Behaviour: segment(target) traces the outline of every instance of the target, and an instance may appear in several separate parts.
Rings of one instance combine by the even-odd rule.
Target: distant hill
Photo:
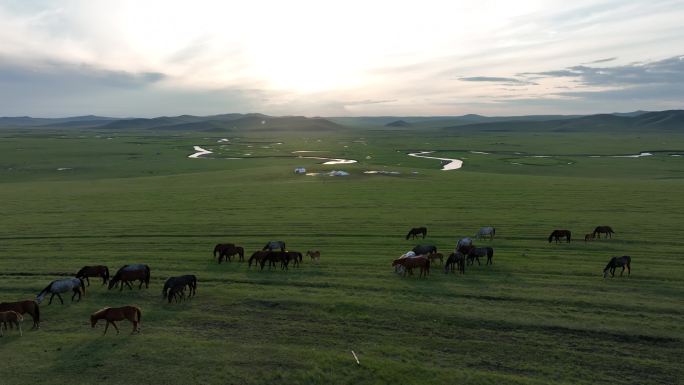
[[[87,115],[85,116],[80,116],[60,118],[35,118],[26,116],[16,117],[0,117],[0,127],[35,127],[51,125],[56,125],[56,126],[72,122],[81,124],[82,125],[87,125],[96,122],[100,122],[100,124],[108,123],[118,119],[114,118],[91,115]]]
[[[684,130],[684,110],[668,110],[670,111],[650,112],[642,113],[631,116],[624,114],[617,116],[613,114],[598,114],[569,119],[540,121],[526,120],[488,122],[465,125],[456,125],[443,128],[447,130],[468,130],[491,131],[545,131],[568,132],[595,131],[612,131],[616,132],[640,130],[667,131]]]
[[[403,120],[398,120],[385,124],[385,127],[410,127],[411,125],[411,124]]]

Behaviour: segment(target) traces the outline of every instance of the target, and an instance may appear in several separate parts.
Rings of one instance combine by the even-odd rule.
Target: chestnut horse
[[[558,243],[559,243],[561,238],[565,237],[567,241],[567,243],[570,243],[571,239],[571,232],[568,230],[554,230],[550,235],[548,238],[548,242],[551,243],[553,239],[554,240]]]
[[[425,227],[418,227],[416,228],[412,228],[408,233],[406,236],[406,241],[407,239],[408,241],[411,236],[414,240],[418,235],[422,235],[423,240],[426,236],[427,232],[427,228]]]
[[[109,324],[111,323],[119,335],[119,329],[114,321],[120,321],[127,319],[134,324],[132,334],[136,332],[140,333],[141,311],[138,307],[132,306],[123,306],[125,307],[114,308],[106,307],[92,314],[90,318],[92,328],[94,328],[100,319],[105,319],[107,323],[105,327],[104,334],[107,332]]]
[[[16,325],[19,330],[21,336],[23,336],[21,325],[23,321],[22,315],[14,311],[6,311],[4,312],[0,312],[0,337],[3,336],[2,327],[3,323],[5,328],[7,331],[7,323],[10,323],[10,325]]]
[[[311,260],[317,263],[320,262],[320,251],[316,250],[314,251],[310,250],[305,254],[308,256],[310,256]]]
[[[32,329],[40,329],[40,312],[38,303],[32,300],[23,300],[25,301],[12,302],[8,302],[0,303],[0,312],[11,311],[16,312],[20,314],[30,314],[33,320],[33,325]]]
[[[117,271],[114,277],[110,280],[108,288],[111,290],[114,287],[119,283],[121,283],[121,287],[120,291],[122,291],[125,283],[132,291],[132,289],[130,282],[138,280],[140,281],[139,289],[141,289],[144,282],[146,284],[146,288],[149,288],[150,272],[149,266],[144,264],[133,264],[131,265],[125,265]]]
[[[392,264],[393,267],[397,266],[401,266],[405,269],[403,275],[405,276],[407,272],[411,275],[413,274],[412,269],[418,267],[420,268],[420,276],[421,278],[425,272],[425,276],[429,275],[430,261],[427,257],[421,256],[415,257],[410,257],[395,259]]]
[[[108,266],[98,265],[96,266],[85,266],[78,271],[75,276],[78,278],[85,279],[89,287],[90,284],[89,277],[101,277],[103,281],[102,285],[106,284],[110,277]]]

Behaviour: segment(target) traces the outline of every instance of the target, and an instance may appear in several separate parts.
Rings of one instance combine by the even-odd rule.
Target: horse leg
[[[103,335],[106,335],[110,322],[109,320],[106,320],[106,324],[105,329]]]
[[[90,286],[89,278],[87,275],[85,278],[88,286]]]
[[[52,293],[52,294],[49,301],[48,305],[51,305],[53,299],[55,295],[55,293]]]
[[[625,265],[623,265],[622,268],[620,275],[620,277],[622,277],[625,269]]]
[[[119,329],[116,324],[115,321],[111,321],[111,323],[114,327],[116,330],[118,335],[120,333]]]
[[[137,330],[137,328],[138,322],[134,320],[132,321],[133,325],[133,329],[131,333],[132,334],[134,334]]]

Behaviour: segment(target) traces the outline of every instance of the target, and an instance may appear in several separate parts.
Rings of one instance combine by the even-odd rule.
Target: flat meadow
[[[0,131],[0,303],[32,298],[52,280],[73,274],[84,265],[105,264],[113,271],[127,263],[147,263],[152,277],[149,289],[109,290],[94,279],[81,302],[41,304],[41,330],[29,331],[31,319],[27,316],[23,338],[11,329],[0,340],[1,384],[272,384],[675,384],[684,382],[684,230],[684,156],[684,134],[655,132],[639,134],[587,133],[493,132],[352,128],[338,132],[188,132],[20,129]],[[442,266],[433,264],[429,278],[397,276],[390,262],[419,243],[431,243],[447,255],[461,237],[473,236],[481,226],[496,226],[496,239],[475,241],[494,248],[493,266],[466,266],[466,275],[444,274]],[[304,259],[302,267],[260,271],[238,262],[218,264],[211,254],[216,243],[233,242],[244,247],[248,256],[270,240],[284,240],[290,250],[321,250],[320,264]],[[103,306],[138,305],[142,310],[142,334],[130,335],[131,323],[119,322],[121,333],[103,336],[104,322],[92,330],[88,316]],[[183,274],[198,275],[198,293],[192,300],[169,304],[162,300],[161,289],[166,277]],[[632,275],[604,279],[601,272],[611,256],[631,255]],[[430,156],[463,159],[462,169],[442,172],[440,161],[406,156],[412,151],[436,151]],[[584,242],[584,235],[599,225],[611,225],[616,232],[613,239]],[[572,243],[548,243],[550,231],[563,228],[573,231]],[[310,172],[347,171],[346,177],[296,175],[292,170],[300,165]],[[426,225],[426,239],[404,240],[407,230]],[[324,160],[296,156],[355,159],[355,164],[323,165]],[[214,153],[190,160],[195,145]],[[364,171],[385,171],[399,174],[368,174]],[[628,157],[646,152],[653,156]]]

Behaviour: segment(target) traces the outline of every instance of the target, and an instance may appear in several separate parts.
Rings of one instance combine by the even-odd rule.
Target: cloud
[[[617,57],[612,57],[610,58],[600,59],[588,62],[582,64],[596,64],[608,62],[617,60]]]
[[[462,77],[457,80],[472,82],[487,82],[498,83],[509,86],[516,86],[535,85],[536,83],[528,80],[520,79],[509,77],[500,77],[478,76],[473,77]]]

